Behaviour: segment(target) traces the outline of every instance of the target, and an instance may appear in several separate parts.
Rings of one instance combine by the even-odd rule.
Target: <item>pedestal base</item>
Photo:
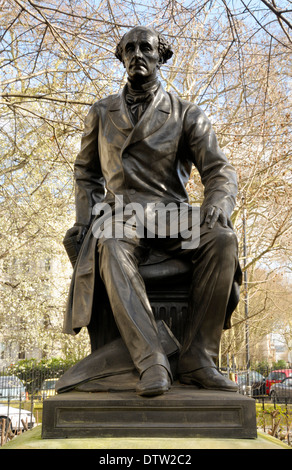
[[[100,392],[96,393],[70,392],[54,396],[44,401],[43,410],[42,438],[122,437],[190,437],[233,438],[257,438],[255,404],[254,400],[233,392],[210,391],[182,385],[173,385],[169,392],[160,396],[149,398],[140,397],[134,392]]]

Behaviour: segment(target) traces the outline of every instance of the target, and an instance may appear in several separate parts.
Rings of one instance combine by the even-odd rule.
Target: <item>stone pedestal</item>
[[[150,398],[140,397],[134,392],[100,392],[96,393],[70,392],[54,396],[44,401],[43,411],[42,438],[46,439],[53,438],[120,437],[183,437],[236,438],[257,438],[256,424],[255,401],[238,393],[201,390],[195,387],[174,384],[169,392],[163,395]]]

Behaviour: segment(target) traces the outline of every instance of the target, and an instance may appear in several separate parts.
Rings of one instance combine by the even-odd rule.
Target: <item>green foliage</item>
[[[277,362],[273,362],[272,364],[272,368],[275,370],[281,369],[285,369],[287,368],[287,364],[286,361],[282,360],[278,360]]]
[[[283,440],[287,441],[288,445],[291,445],[290,432],[292,425],[292,410],[291,406],[282,405],[274,404],[266,405],[262,407],[257,406],[256,410],[257,422],[257,427],[262,429],[270,435]]]
[[[62,376],[64,372],[72,366],[76,362],[72,360],[66,360],[59,358],[53,358],[51,359],[43,359],[39,361],[36,359],[28,359],[21,360],[15,364],[10,366],[5,372],[5,374],[14,375],[18,377],[22,380],[29,394],[30,393],[34,393],[37,389],[41,388],[42,383],[45,379],[52,378],[58,378]]]
[[[256,363],[251,365],[251,369],[256,371],[263,375],[265,377],[269,374],[270,368],[270,366],[267,360],[263,360],[263,361],[256,362]]]
[[[285,369],[288,367],[287,364],[284,360],[278,360],[277,362],[273,362],[271,367],[271,364],[270,366],[267,360],[261,360],[263,361],[256,362],[251,364],[251,369],[256,371],[260,373],[265,377],[273,370]]]

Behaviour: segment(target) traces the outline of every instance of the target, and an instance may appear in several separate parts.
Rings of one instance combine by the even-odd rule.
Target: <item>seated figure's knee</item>
[[[221,230],[217,230],[217,240],[220,247],[225,248],[229,248],[237,247],[237,237],[235,233],[232,229],[222,227],[222,229]]]
[[[105,238],[103,237],[98,240],[98,250],[100,259],[106,259],[108,263],[109,261],[114,259],[122,262],[130,258],[135,257],[135,253],[136,247],[135,243],[131,242],[126,239],[112,238]]]
[[[116,250],[116,244],[117,240],[113,238],[105,238],[103,237],[98,240],[98,251],[100,256],[102,256],[105,254],[110,254],[115,252]]]
[[[233,257],[237,256],[238,246],[237,237],[233,230],[228,228],[220,227],[221,229],[217,230],[215,234],[214,244],[214,248],[218,257]]]
[[[214,228],[206,231],[204,231],[202,238],[200,242],[200,246],[204,251],[207,255],[209,253],[213,258],[215,257],[219,260],[225,259],[223,260],[232,259],[237,256],[238,250],[238,246],[237,237],[233,230],[229,228],[224,227],[218,223]],[[195,252],[195,258],[197,255]]]

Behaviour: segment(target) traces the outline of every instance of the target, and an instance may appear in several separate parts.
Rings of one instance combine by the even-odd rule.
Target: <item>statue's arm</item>
[[[74,226],[70,231],[70,235],[77,234],[80,239],[83,238],[92,220],[92,210],[94,205],[104,199],[105,195],[105,189],[104,180],[101,169],[98,147],[99,119],[98,104],[94,104],[85,119],[84,126],[84,130],[81,141],[81,147],[74,165],[75,191],[76,222]]]
[[[187,139],[191,160],[199,171],[204,188],[204,200],[201,209],[201,224],[205,222],[212,228],[218,219],[223,225],[232,227],[230,217],[234,209],[237,192],[237,179],[235,169],[229,162],[219,146],[215,133],[209,120],[203,112],[196,106],[192,106],[189,110],[186,117],[185,123]]]

